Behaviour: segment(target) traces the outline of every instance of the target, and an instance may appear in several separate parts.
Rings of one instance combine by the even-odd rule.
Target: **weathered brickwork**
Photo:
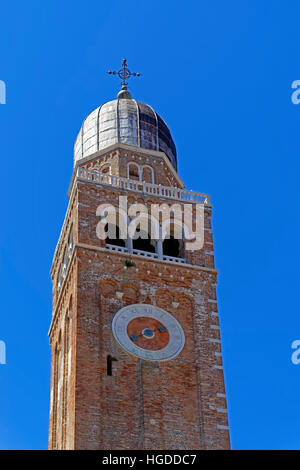
[[[152,182],[156,184],[161,184],[166,186],[183,187],[183,184],[178,175],[163,153],[137,148],[133,152],[132,147],[124,145],[117,147],[113,146],[115,150],[98,152],[98,155],[83,159],[80,163],[81,167],[97,170],[102,170],[109,166],[111,174],[126,178],[129,176],[130,167],[128,168],[129,164],[132,163],[136,164],[141,170],[148,168],[152,170],[151,172],[141,171],[141,177],[143,181]],[[151,177],[153,171],[153,182]]]
[[[49,334],[52,352],[49,438],[49,448],[66,449],[225,449],[230,447],[222,362],[220,335],[216,296],[217,272],[214,266],[213,243],[211,227],[211,205],[205,204],[204,246],[201,250],[186,253],[185,263],[177,264],[172,262],[132,255],[133,267],[124,266],[129,254],[109,251],[95,233],[99,219],[96,215],[97,206],[105,201],[117,206],[119,194],[128,196],[128,203],[140,202],[148,206],[164,202],[168,204],[176,202],[158,197],[97,185],[93,181],[85,182],[74,179],[66,219],[55,255],[52,270],[53,292],[53,316]],[[133,304],[150,304],[164,309],[179,321],[185,333],[185,346],[178,356],[167,362],[144,361],[127,353],[114,339],[111,326],[113,317],[122,307]],[[89,161],[91,168],[98,169],[109,163],[111,173],[127,177],[128,162],[136,160],[140,166],[152,164],[149,155],[121,148],[95,157]],[[156,184],[181,185],[161,157],[155,155],[154,176]],[[73,234],[73,249],[62,285],[58,289],[58,279],[71,229]],[[109,355],[115,359],[112,364],[112,375],[108,375],[107,359]]]

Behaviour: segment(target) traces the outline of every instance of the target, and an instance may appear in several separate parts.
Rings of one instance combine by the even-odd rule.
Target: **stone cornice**
[[[220,272],[214,268],[210,268],[197,265],[194,265],[186,263],[182,263],[178,264],[171,261],[163,260],[155,258],[147,258],[144,256],[128,253],[116,252],[109,250],[106,248],[95,245],[91,245],[83,243],[75,243],[74,246],[76,248],[80,248],[98,251],[111,255],[117,256],[121,256],[126,258],[131,257],[146,261],[150,261],[154,263],[171,265],[171,266],[188,270],[191,269],[205,272],[209,272],[213,274],[217,274]]]

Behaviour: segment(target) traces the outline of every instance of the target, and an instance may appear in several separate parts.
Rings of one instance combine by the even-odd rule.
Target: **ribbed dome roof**
[[[162,119],[150,106],[132,99],[129,92],[120,91],[118,99],[108,102],[99,107],[86,117],[76,140],[74,148],[74,163],[83,158],[84,158],[117,142],[138,147],[164,152],[172,164],[175,169],[177,169],[177,161],[176,148],[169,130],[166,124]]]

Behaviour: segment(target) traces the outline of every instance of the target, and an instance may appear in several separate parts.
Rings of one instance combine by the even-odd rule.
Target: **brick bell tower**
[[[167,125],[151,107],[131,98],[123,78],[123,86],[116,100],[105,103],[86,117],[75,142],[73,175],[68,195],[69,204],[55,253],[51,273],[53,285],[53,314],[49,333],[51,348],[51,378],[49,440],[49,449],[152,449],[165,450],[226,449],[230,448],[216,292],[217,272],[215,268],[211,219],[212,208],[207,195],[186,190],[178,174],[176,149]],[[187,240],[175,237],[172,227],[165,238],[121,236],[117,218],[115,236],[101,240],[97,229],[99,222],[98,206],[105,203],[119,208],[120,196],[126,197],[128,208],[134,204],[142,204],[147,207],[164,204],[166,209],[173,204],[193,206],[198,203],[203,212],[203,246],[196,250],[187,250]],[[123,72],[130,73],[123,62]],[[114,224],[109,220],[107,227]]]

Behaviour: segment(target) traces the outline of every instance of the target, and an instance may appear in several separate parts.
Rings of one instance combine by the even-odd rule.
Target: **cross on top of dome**
[[[118,75],[122,80],[121,84],[123,90],[126,89],[124,90],[128,89],[126,88],[128,84],[126,81],[128,79],[132,76],[139,77],[142,75],[140,73],[132,72],[128,69],[127,64],[127,60],[125,59],[123,59],[122,66],[118,71],[108,71],[107,73],[111,75]]]

